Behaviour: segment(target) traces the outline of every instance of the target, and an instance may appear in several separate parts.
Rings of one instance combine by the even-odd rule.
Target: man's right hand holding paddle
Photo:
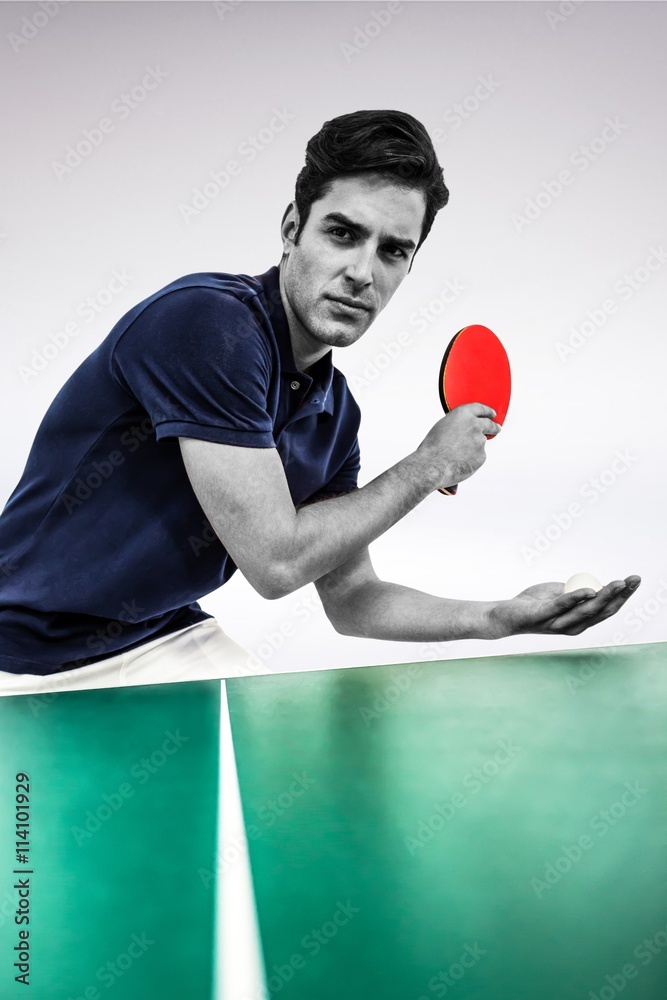
[[[455,408],[435,423],[418,448],[416,453],[422,455],[425,461],[436,473],[439,488],[451,483],[459,483],[471,477],[486,460],[486,448],[487,438],[496,436],[502,428],[494,419],[496,412],[490,407],[480,403],[472,402]]]

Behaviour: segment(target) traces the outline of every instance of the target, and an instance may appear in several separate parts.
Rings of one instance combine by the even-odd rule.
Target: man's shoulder
[[[177,314],[224,319],[229,321],[235,318],[237,325],[246,325],[264,328],[265,332],[270,332],[275,324],[277,309],[280,317],[283,311],[279,287],[278,267],[274,266],[264,273],[255,276],[244,273],[218,272],[193,272],[180,276],[142,299],[122,317],[120,326],[128,326],[145,313],[169,320],[172,315]]]
[[[173,293],[182,292],[187,294],[178,296],[179,300],[187,299],[195,304],[219,301],[222,306],[233,304],[235,300],[246,305],[263,293],[262,285],[255,277],[245,274],[235,274],[223,272],[194,272],[178,277],[144,298],[137,306],[144,307]]]
[[[147,335],[158,335],[162,338],[173,327],[179,330],[184,322],[195,324],[202,334],[208,329],[222,333],[226,330],[243,329],[247,337],[252,329],[267,328],[271,325],[265,305],[264,287],[260,278],[242,273],[210,272],[193,272],[178,277],[140,300],[123,315],[110,332],[110,340],[113,346],[131,329],[135,336],[140,328]]]

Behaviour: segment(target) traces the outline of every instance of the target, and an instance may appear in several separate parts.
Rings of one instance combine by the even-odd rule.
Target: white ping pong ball
[[[581,588],[591,588],[597,592],[602,589],[603,585],[596,577],[588,573],[577,573],[570,577],[564,587],[564,593],[569,593]]]

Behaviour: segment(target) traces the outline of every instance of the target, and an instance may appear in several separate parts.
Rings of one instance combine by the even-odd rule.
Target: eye
[[[397,261],[407,258],[407,254],[399,247],[392,245],[384,248],[386,253],[388,251],[388,256]],[[393,249],[394,253],[390,253]]]
[[[351,231],[341,226],[336,227],[332,227],[327,231],[331,234],[334,235],[336,239],[342,239],[346,235],[352,236]],[[339,234],[343,234],[342,236]]]

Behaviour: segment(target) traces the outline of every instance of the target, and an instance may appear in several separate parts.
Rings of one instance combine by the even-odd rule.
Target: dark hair
[[[363,110],[337,117],[324,123],[320,131],[307,142],[306,161],[296,180],[295,199],[299,214],[299,227],[296,234],[296,242],[309,216],[312,203],[326,195],[335,179],[340,176],[368,172],[378,173],[404,187],[423,191],[425,199],[425,212],[418,248],[430,232],[436,213],[447,204],[449,196],[431,139],[422,124],[410,114],[394,110]]]

